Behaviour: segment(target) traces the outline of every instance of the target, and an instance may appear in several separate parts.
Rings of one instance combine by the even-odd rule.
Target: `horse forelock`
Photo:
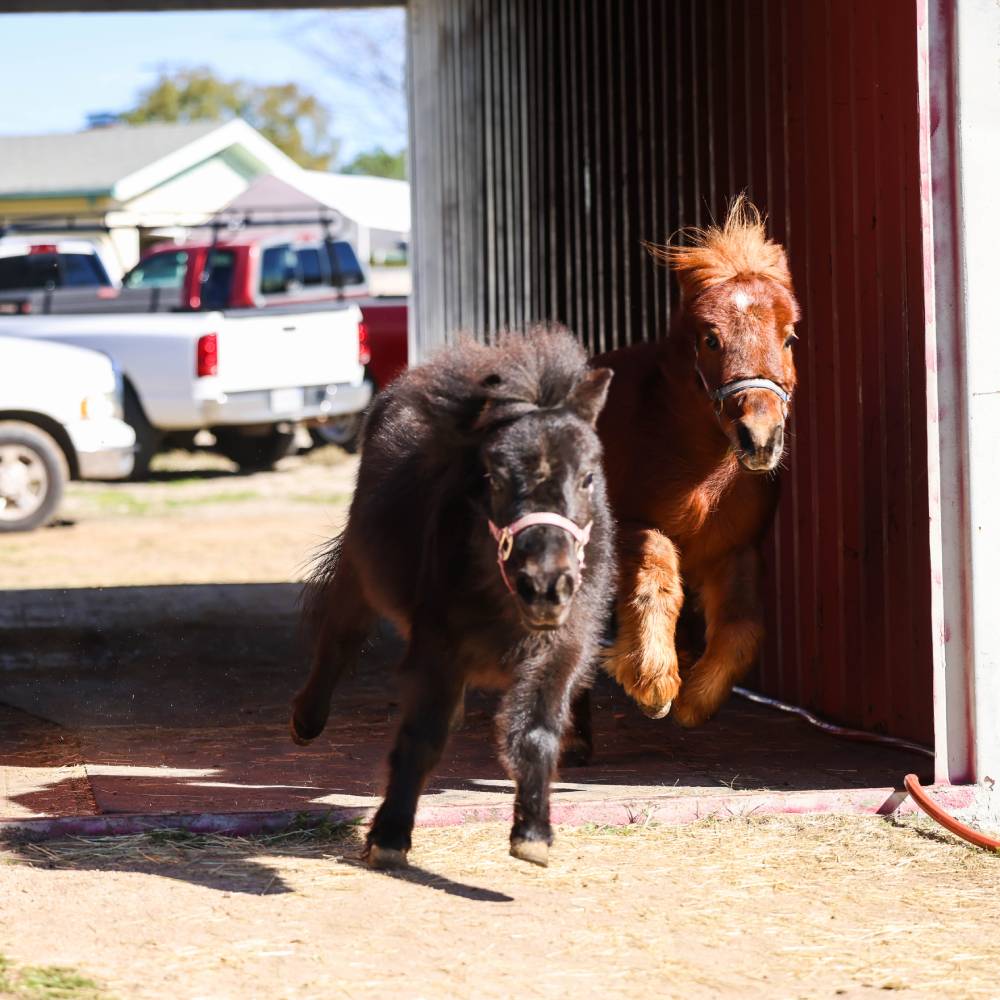
[[[724,223],[720,226],[714,224],[704,229],[696,228],[681,230],[687,242],[683,245],[645,243],[646,248],[655,259],[667,265],[677,274],[685,299],[694,298],[702,292],[732,279],[758,277],[773,280],[791,293],[792,281],[784,248],[767,237],[764,220],[759,210],[741,194],[731,203]]]
[[[484,344],[465,337],[411,373],[416,387],[425,400],[424,412],[436,424],[468,421],[468,429],[483,430],[533,412],[556,409],[564,404],[587,372],[585,351],[564,327],[546,325],[532,327],[523,332],[503,331],[493,344]]]

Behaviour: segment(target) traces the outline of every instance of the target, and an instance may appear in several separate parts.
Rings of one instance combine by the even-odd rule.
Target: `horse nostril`
[[[531,604],[538,598],[539,594],[533,576],[526,572],[522,572],[518,573],[515,581],[515,588],[520,598],[527,604]]]
[[[751,433],[744,423],[739,423],[737,426],[737,435],[740,445],[744,452],[749,453],[754,453],[757,449],[757,445]]]
[[[569,572],[562,572],[549,587],[546,596],[549,602],[555,605],[561,605],[566,603],[572,598],[575,588],[575,580]]]
[[[772,435],[770,442],[770,449],[772,454],[779,453],[783,450],[783,425],[778,425]]]

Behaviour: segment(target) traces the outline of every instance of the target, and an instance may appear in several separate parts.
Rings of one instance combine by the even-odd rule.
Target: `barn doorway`
[[[768,212],[774,235],[788,245],[807,322],[793,451],[778,526],[769,544],[769,647],[751,686],[849,726],[931,747],[933,676],[926,482],[925,335],[917,24],[914,6],[895,1],[839,19],[832,4],[710,3],[533,4],[526,0],[412,0],[409,6],[410,155],[416,237],[410,347],[417,357],[461,327],[481,334],[536,319],[564,320],[594,351],[664,334],[676,292],[642,254],[640,239],[663,239],[682,225],[702,225],[743,189]],[[287,702],[302,672],[295,627],[299,572],[311,545],[328,527],[296,516],[294,499],[280,517],[230,537],[230,567],[205,579],[115,586],[95,552],[87,586],[33,585],[20,575],[4,608],[3,822],[27,829],[122,830],[158,823],[235,830],[287,823],[297,813],[350,819],[374,805],[396,706],[385,675],[394,652],[391,635],[380,636],[358,676],[341,690],[327,736],[304,752],[287,740]],[[628,822],[768,810],[892,811],[903,773],[934,777],[931,757],[896,747],[834,740],[796,717],[736,698],[710,726],[691,732],[643,718],[610,683],[601,682],[596,703],[597,751],[593,767],[564,773],[555,798],[556,821]],[[425,798],[421,822],[507,817],[510,797],[489,738],[490,699],[477,698]],[[260,538],[288,549],[286,568],[260,580],[248,569]],[[351,459],[302,474],[328,483],[341,508],[350,491]],[[173,544],[165,527],[141,541],[151,551]]]

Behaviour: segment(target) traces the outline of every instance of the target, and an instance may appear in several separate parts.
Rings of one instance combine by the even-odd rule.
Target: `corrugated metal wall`
[[[682,225],[703,224],[743,188],[769,213],[774,235],[788,246],[805,319],[798,354],[800,380],[783,500],[769,558],[769,644],[758,680],[760,688],[852,724],[931,742],[931,678],[926,477],[926,433],[915,7],[911,0],[615,0],[411,0],[412,145],[417,253],[415,331],[422,351],[464,328],[478,334],[537,318],[569,323],[594,352],[666,333],[676,293],[666,274],[645,258],[640,239],[664,239]]]

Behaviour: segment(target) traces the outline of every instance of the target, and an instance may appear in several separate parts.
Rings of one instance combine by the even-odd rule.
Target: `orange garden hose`
[[[799,716],[822,731],[841,738],[886,745],[934,757],[933,751],[921,745],[893,737],[889,737],[837,725],[821,719],[808,710],[735,686],[734,693],[751,701]],[[951,833],[982,849],[1000,852],[1000,840],[988,836],[962,823],[946,812],[931,799],[923,788],[917,776],[911,773],[904,777],[904,786],[919,808]]]
[[[916,804],[928,815],[953,834],[982,849],[1000,852],[1000,839],[992,838],[963,824],[938,806],[926,793],[916,775],[908,773],[904,780],[904,785]]]

